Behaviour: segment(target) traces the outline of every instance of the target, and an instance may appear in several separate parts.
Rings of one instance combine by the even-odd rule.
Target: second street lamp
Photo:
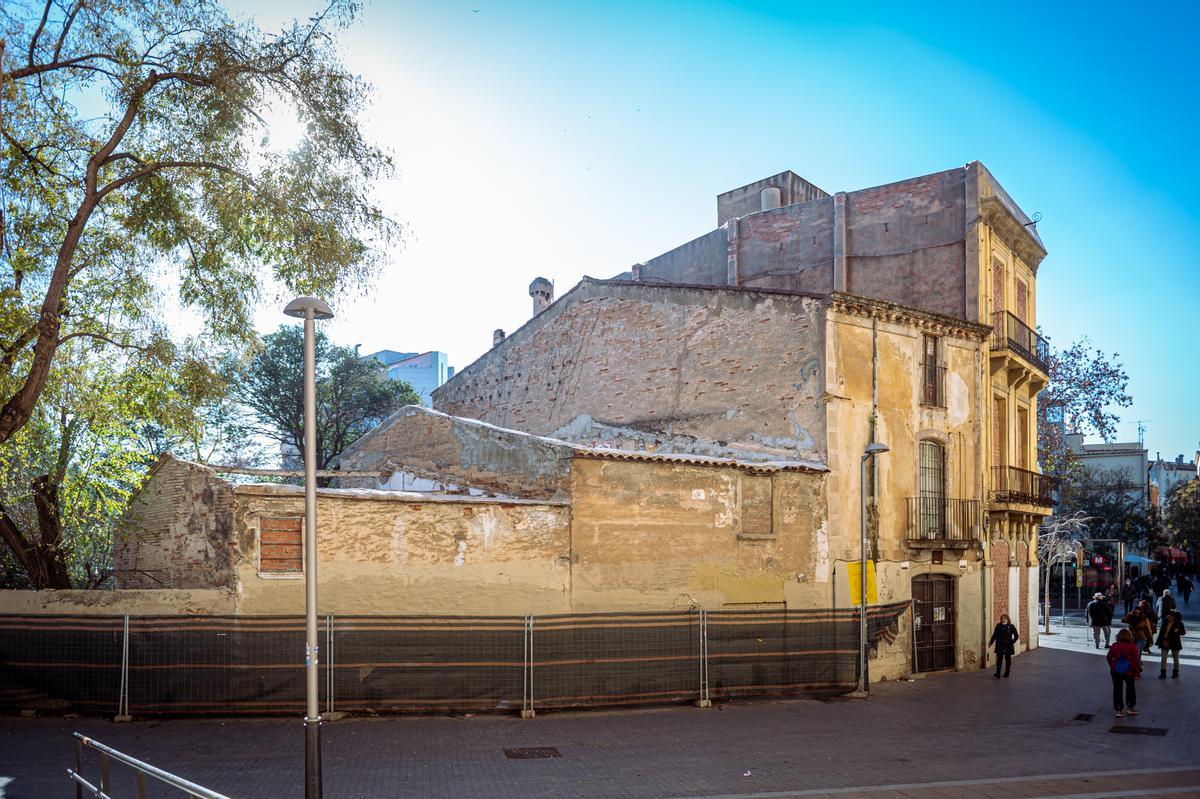
[[[322,792],[320,733],[321,719],[318,706],[318,695],[317,586],[316,511],[316,451],[315,320],[332,318],[333,314],[328,305],[318,298],[304,296],[291,301],[284,310],[285,315],[304,319],[304,464],[305,480],[304,564],[306,607],[306,654],[305,667],[306,689],[305,742],[305,799],[320,799]]]
[[[859,670],[857,688],[854,695],[862,697],[868,696],[869,686],[866,670],[867,664],[867,551],[866,463],[876,455],[888,452],[889,448],[882,443],[872,442],[866,448],[860,462],[860,603],[859,626]]]

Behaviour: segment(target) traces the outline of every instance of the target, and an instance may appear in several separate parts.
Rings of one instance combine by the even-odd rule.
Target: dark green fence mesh
[[[852,690],[858,677],[858,612],[850,609],[831,611],[760,610],[697,612],[602,613],[528,617],[460,616],[320,617],[321,708],[354,711],[497,711],[692,701],[700,697],[705,664],[712,698],[784,695],[829,696]],[[26,707],[39,701],[87,713],[116,714],[124,671],[129,710],[133,715],[165,715],[302,713],[304,708],[304,622],[303,617],[129,616],[128,660],[123,659],[125,618],[118,616],[0,616],[0,707]],[[869,641],[892,640],[907,602],[869,608]]]

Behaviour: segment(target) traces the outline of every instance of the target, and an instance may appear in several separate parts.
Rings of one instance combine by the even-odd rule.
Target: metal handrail
[[[996,502],[1026,502],[1033,504],[1049,506],[1053,504],[1053,493],[1057,487],[1057,481],[1053,478],[1034,471],[1013,466],[994,466],[993,471],[994,476],[992,496]]]
[[[993,340],[992,349],[1007,349],[1017,352],[1042,371],[1047,373],[1049,366],[1049,342],[1033,330],[1015,315],[1007,311],[998,311],[993,314]]]
[[[67,769],[68,776],[76,783],[76,798],[81,799],[85,788],[94,799],[113,799],[108,793],[109,787],[109,759],[115,760],[136,770],[136,799],[145,799],[146,793],[145,776],[150,776],[197,799],[231,799],[225,795],[203,787],[139,760],[98,742],[76,731],[76,769]],[[101,756],[101,780],[99,788],[92,784],[81,775],[82,768],[83,750],[85,746],[98,751]]]
[[[980,504],[978,500],[949,498],[938,496],[907,497],[907,539],[912,540],[937,540],[970,541],[979,539],[980,515]]]

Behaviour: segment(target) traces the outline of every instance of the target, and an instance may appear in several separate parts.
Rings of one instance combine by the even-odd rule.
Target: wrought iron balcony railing
[[[919,540],[960,541],[967,542],[979,539],[981,515],[979,500],[923,496],[907,498],[908,540]]]
[[[1033,471],[1011,466],[993,467],[993,487],[992,496],[995,501],[1027,503],[1049,507],[1054,505],[1053,493],[1058,485],[1054,479]]]
[[[1013,314],[1006,311],[1000,311],[993,314],[992,350],[1007,349],[1016,352],[1044,373],[1048,373],[1049,343]]]

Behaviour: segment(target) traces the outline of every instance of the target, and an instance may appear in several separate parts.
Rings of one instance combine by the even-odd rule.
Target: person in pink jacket
[[[1141,649],[1133,643],[1133,636],[1129,629],[1123,629],[1118,633],[1116,642],[1108,649],[1107,658],[1113,689],[1113,700],[1116,717],[1120,718],[1127,712],[1129,716],[1137,715],[1135,681],[1141,674]]]

